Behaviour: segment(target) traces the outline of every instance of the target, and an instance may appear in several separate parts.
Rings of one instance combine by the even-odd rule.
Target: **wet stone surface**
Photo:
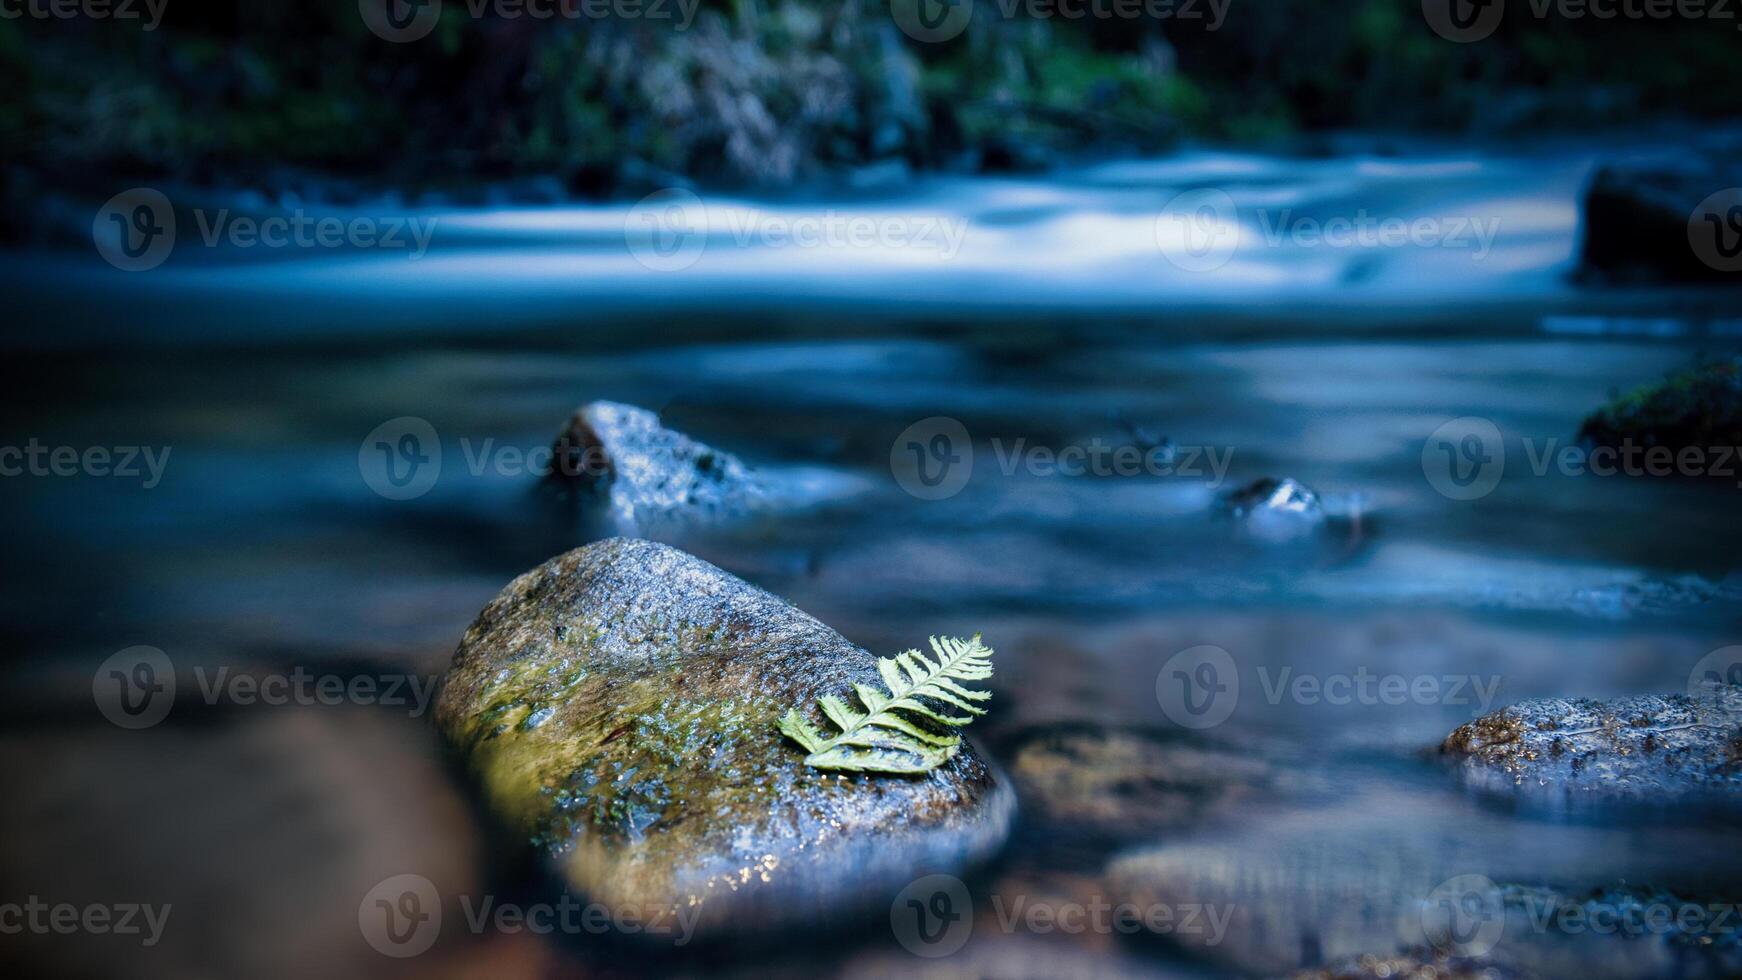
[[[1041,727],[1019,734],[1007,742],[1008,764],[1028,823],[1042,825],[1049,839],[1070,841],[1083,849],[1188,830],[1227,815],[1245,802],[1282,795],[1303,793],[1319,784],[1311,775],[1301,772],[1277,745],[1249,746],[1216,743],[1176,731],[1069,723]]]
[[[1742,687],[1727,685],[1709,689],[1697,698],[1684,695],[1626,697],[1607,701],[1547,698],[1524,701],[1460,726],[1442,745],[1442,754],[1455,761],[1460,778],[1474,788],[1553,807],[1609,803],[1668,805],[1684,802],[1732,803],[1742,790]]]
[[[836,914],[883,903],[923,872],[961,873],[1003,844],[1014,812],[1014,795],[970,745],[935,771],[916,777],[842,775],[811,770],[775,726],[788,707],[810,712],[823,694],[846,695],[854,682],[880,683],[874,656],[789,604],[677,549],[646,541],[613,539],[565,554],[518,578],[482,612],[463,638],[437,703],[437,721],[480,784],[486,801],[509,831],[545,853],[557,877],[596,903],[692,918],[699,938],[728,931],[739,937],[792,922],[827,922]]]
[[[682,527],[748,515],[768,505],[770,490],[765,481],[734,456],[701,443],[661,425],[657,414],[631,405],[596,400],[577,410],[554,444],[550,483],[581,498],[601,493],[609,506],[611,522],[619,533],[634,534],[670,526]]]

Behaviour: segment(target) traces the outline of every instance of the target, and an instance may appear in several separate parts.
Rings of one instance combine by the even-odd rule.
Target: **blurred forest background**
[[[1194,19],[1030,19],[983,0],[964,33],[943,43],[920,43],[898,29],[887,3],[870,0],[701,0],[693,22],[681,29],[674,1],[668,20],[473,16],[468,3],[448,2],[432,34],[414,43],[389,43],[369,32],[354,0],[284,4],[168,2],[161,27],[101,20],[0,20],[0,76],[15,95],[0,105],[9,208],[44,191],[121,176],[269,189],[292,173],[328,178],[323,193],[376,192],[538,178],[534,195],[609,195],[688,179],[711,185],[776,188],[874,167],[897,175],[909,167],[989,171],[1042,168],[1064,155],[1154,153],[1186,139],[1311,149],[1313,135],[1336,130],[1500,134],[1707,119],[1735,112],[1736,90],[1698,80],[1726,77],[1737,47],[1732,21],[1535,18],[1523,6],[1481,43],[1452,44],[1429,29],[1418,0],[1232,2],[1216,30],[1206,3]]]

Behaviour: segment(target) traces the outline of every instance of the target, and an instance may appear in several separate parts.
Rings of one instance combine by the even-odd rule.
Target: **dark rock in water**
[[[1737,859],[1726,835],[1705,830],[1550,824],[1491,814],[1458,812],[1457,803],[1408,791],[1356,797],[1321,811],[1271,813],[1237,823],[1219,836],[1190,839],[1129,853],[1110,863],[1104,880],[1111,901],[1219,914],[1225,926],[1220,932],[1176,932],[1164,938],[1229,974],[1273,976],[1399,954],[1443,955],[1459,963],[1493,965],[1502,975],[1603,977],[1733,977],[1735,953],[1712,934],[1735,919],[1734,895],[1714,894],[1736,880]],[[1689,901],[1661,889],[1591,888],[1599,882],[1666,880],[1713,899]],[[1707,917],[1690,928],[1662,922],[1688,907]]]
[[[914,954],[931,951],[920,945],[915,950],[861,953],[834,974],[837,980],[887,980],[893,976],[909,980],[1143,980],[1201,980],[1200,974],[1162,965],[1095,945],[1092,940],[1106,940],[1100,935],[1068,937],[1055,927],[1042,935],[1023,931],[1011,934],[1002,933],[995,909],[980,910],[980,916],[964,945],[947,955],[930,958]],[[769,972],[759,971],[755,976],[768,977]]]
[[[1619,283],[1736,281],[1737,273],[1722,271],[1700,256],[1694,246],[1694,235],[1730,236],[1732,242],[1736,232],[1724,226],[1728,207],[1711,209],[1719,224],[1708,228],[1702,205],[1717,192],[1742,185],[1742,169],[1717,159],[1696,156],[1676,162],[1606,164],[1597,171],[1586,191],[1583,207],[1584,238],[1581,255],[1581,271],[1586,277]]]
[[[1742,792],[1742,687],[1725,685],[1696,700],[1686,695],[1628,697],[1606,701],[1583,699],[1538,699],[1521,702],[1461,726],[1444,742],[1441,753],[1458,760],[1460,776],[1471,786],[1553,806],[1616,802],[1665,805],[1702,797],[1724,798]]]
[[[1732,573],[1717,582],[1692,574],[1663,578],[1645,578],[1627,582],[1578,589],[1573,596],[1573,607],[1589,614],[1618,619],[1641,615],[1684,615],[1689,610],[1712,604],[1724,605],[1742,602],[1742,573]]]
[[[1315,491],[1293,479],[1262,478],[1225,495],[1221,502],[1223,510],[1237,522],[1245,535],[1269,543],[1285,543],[1312,537],[1326,525],[1327,517],[1323,504]]]
[[[621,534],[643,533],[663,525],[694,524],[746,515],[767,506],[770,493],[766,483],[735,457],[661,426],[657,414],[632,406],[598,400],[578,409],[554,444],[549,480],[562,488],[581,493],[602,491],[607,497],[613,522]]]
[[[1232,520],[1241,538],[1252,543],[1268,546],[1316,544],[1330,551],[1346,554],[1360,548],[1370,532],[1367,501],[1364,495],[1322,496],[1310,487],[1294,479],[1260,478],[1221,496],[1217,501],[1220,514]]]
[[[1025,819],[1052,825],[1043,829],[1054,838],[1078,844],[1116,843],[1199,827],[1255,799],[1306,789],[1313,782],[1288,763],[1286,752],[1210,742],[1173,730],[1156,732],[1081,724],[1052,726],[1019,737],[1009,759],[1011,775],[1024,805]]]
[[[1389,954],[1365,955],[1344,960],[1334,965],[1299,971],[1290,975],[1290,980],[1512,980],[1519,975],[1478,958],[1447,956],[1425,949]]]
[[[1686,896],[1658,889],[1638,888],[1622,884],[1574,894],[1546,887],[1510,885],[1492,887],[1485,898],[1477,898],[1503,911],[1503,927],[1495,940],[1501,954],[1528,964],[1533,973],[1552,976],[1725,978],[1742,975],[1742,909],[1732,898]]]
[[[1611,401],[1586,419],[1578,437],[1593,445],[1644,451],[1659,446],[1657,463],[1642,451],[1638,465],[1673,473],[1676,466],[1670,452],[1691,448],[1729,450],[1742,444],[1742,359],[1713,361],[1677,374],[1659,384],[1643,388]],[[1697,471],[1715,468],[1718,461],[1707,458]]]
[[[785,710],[880,681],[874,656],[787,603],[679,550],[647,541],[612,539],[570,552],[518,578],[481,612],[460,645],[437,702],[437,722],[472,771],[501,823],[544,853],[556,874],[591,901],[648,915],[691,916],[702,935],[751,935],[799,923],[812,924],[882,903],[922,873],[959,873],[998,849],[1008,834],[1015,797],[970,745],[935,771],[918,777],[848,776],[811,770],[775,726]]]

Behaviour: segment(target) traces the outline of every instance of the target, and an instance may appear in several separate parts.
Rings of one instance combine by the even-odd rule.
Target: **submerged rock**
[[[1158,732],[1080,724],[1047,727],[1019,737],[1010,762],[1011,775],[1024,804],[1025,820],[1033,819],[1053,842],[1068,841],[1077,846],[1112,844],[1200,827],[1255,799],[1305,791],[1316,782],[1298,771],[1285,751],[1203,741],[1171,729]]]
[[[699,933],[747,935],[796,923],[813,924],[882,903],[922,873],[959,873],[996,850],[1008,835],[1015,797],[970,745],[933,772],[918,777],[848,776],[811,770],[775,726],[787,708],[811,709],[821,695],[848,693],[853,682],[880,683],[874,656],[787,603],[679,550],[647,541],[612,539],[570,552],[518,578],[480,613],[459,646],[437,703],[436,720],[477,779],[488,803],[506,827],[544,853],[556,874],[591,901],[648,914],[694,916]]]
[[[1702,204],[1716,192],[1742,184],[1742,171],[1717,159],[1694,156],[1674,162],[1608,164],[1598,169],[1586,191],[1583,206],[1584,237],[1581,255],[1581,271],[1586,277],[1613,282],[1702,282],[1736,278],[1702,259],[1693,246],[1691,236],[1719,231],[1701,226]]]
[[[1642,451],[1660,447],[1658,462],[1642,458],[1637,465],[1651,464],[1651,471],[1676,472],[1676,464],[1665,450],[1701,449],[1723,452],[1723,459],[1704,458],[1697,470],[1734,479],[1737,461],[1730,457],[1742,443],[1742,359],[1712,361],[1617,398],[1585,419],[1578,437],[1593,445]]]
[[[1461,777],[1472,787],[1556,806],[1613,802],[1667,805],[1703,797],[1722,799],[1742,792],[1742,686],[1716,686],[1698,700],[1685,695],[1628,697],[1605,701],[1586,699],[1531,699],[1462,725],[1442,744],[1442,753],[1457,760]]]
[[[1373,954],[1350,958],[1333,965],[1300,971],[1290,975],[1290,980],[1510,980],[1519,975],[1477,958],[1454,957],[1437,954],[1430,950],[1414,950],[1390,954]]]
[[[1217,501],[1220,514],[1233,521],[1239,535],[1244,540],[1266,546],[1317,544],[1331,550],[1345,553],[1355,551],[1367,536],[1366,499],[1360,494],[1332,497],[1322,496],[1310,487],[1294,479],[1265,477],[1223,494]]]
[[[1327,517],[1322,501],[1314,490],[1292,479],[1261,478],[1224,496],[1221,502],[1224,512],[1236,521],[1244,535],[1268,543],[1285,543],[1312,537],[1326,525]]]
[[[1306,976],[1364,976],[1358,964],[1445,956],[1447,967],[1494,967],[1502,975],[1601,978],[1735,976],[1735,895],[1711,892],[1737,880],[1737,858],[1724,833],[1705,830],[1555,824],[1458,810],[1458,804],[1410,789],[1360,796],[1320,811],[1270,813],[1232,824],[1225,832],[1131,852],[1108,864],[1106,879],[1110,899],[1149,907],[1218,910],[1226,925],[1220,933],[1177,932],[1164,938],[1226,973],[1270,977],[1308,969]],[[1596,886],[1648,879],[1682,891]]]
[[[660,425],[657,414],[631,405],[598,401],[579,408],[554,444],[549,480],[564,489],[580,493],[602,492],[606,496],[614,524],[621,533],[641,533],[665,524],[694,524],[747,515],[767,505],[770,495],[767,483],[737,458]]]

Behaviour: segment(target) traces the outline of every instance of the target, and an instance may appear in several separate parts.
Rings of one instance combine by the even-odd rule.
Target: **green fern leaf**
[[[982,681],[992,676],[991,650],[977,633],[971,640],[932,637],[930,643],[935,662],[914,649],[877,662],[887,692],[859,682],[853,686],[863,711],[830,694],[819,699],[818,708],[839,733],[827,736],[795,709],[789,710],[779,723],[779,730],[807,751],[806,764],[816,769],[911,774],[924,773],[944,764],[960,750],[960,736],[948,731],[968,724],[983,713],[992,693],[963,687],[963,682]],[[953,709],[966,714],[943,713]]]

